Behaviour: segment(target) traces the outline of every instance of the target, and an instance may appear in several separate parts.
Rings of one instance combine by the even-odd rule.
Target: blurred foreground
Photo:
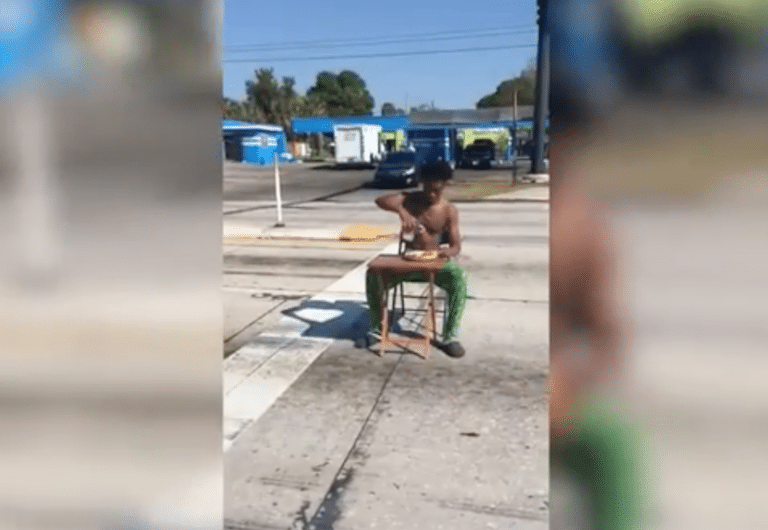
[[[40,56],[18,55],[14,70],[4,69],[0,96],[0,123],[3,128],[0,161],[0,338],[3,434],[0,438],[3,474],[0,480],[0,528],[36,529],[41,528],[221,528],[220,244],[220,168],[218,59],[214,51],[218,27],[204,3],[71,2],[47,12],[54,3],[4,3],[17,17],[4,17],[3,39],[44,13],[57,20],[32,37],[48,46]],[[158,55],[170,23],[175,46]],[[63,48],[71,61],[54,66],[42,56],[63,57]],[[2,41],[4,59],[12,58],[11,38]],[[32,6],[42,11],[12,11]]]
[[[605,217],[599,224],[613,234],[611,252],[616,254],[618,280],[608,298],[621,300],[613,307],[625,337],[620,351],[626,368],[607,382],[612,392],[585,385],[580,393],[610,395],[608,416],[588,408],[570,419],[569,427],[576,443],[566,447],[564,461],[571,461],[586,490],[552,467],[551,528],[616,530],[642,527],[664,529],[756,529],[768,526],[762,500],[768,481],[768,463],[762,454],[766,439],[759,426],[768,421],[768,397],[763,384],[768,288],[764,272],[768,263],[768,224],[764,214],[768,201],[768,52],[768,1],[728,2],[621,0],[553,3],[553,84],[557,87],[552,126],[572,133],[568,152],[552,158],[552,182],[580,180],[596,204],[587,213]],[[632,511],[618,526],[596,521],[619,505],[605,502],[612,491],[622,508]],[[552,193],[553,212],[569,204],[577,195]],[[587,12],[594,16],[588,28],[575,26],[575,15]],[[563,262],[575,269],[581,265],[565,257]],[[553,134],[553,150],[563,137]],[[592,509],[600,516],[581,518]],[[553,399],[550,413],[562,404]]]

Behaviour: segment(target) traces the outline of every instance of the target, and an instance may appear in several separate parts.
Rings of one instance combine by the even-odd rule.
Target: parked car
[[[474,143],[465,149],[462,156],[461,165],[464,167],[479,167],[490,168],[495,158],[495,147],[484,143]]]
[[[411,151],[400,151],[387,154],[386,158],[378,165],[374,175],[374,185],[380,187],[410,187],[417,186],[420,181],[420,165],[416,153]]]
[[[520,155],[524,157],[531,158],[531,160],[534,156],[534,142],[532,139],[525,142],[522,146],[520,150]],[[548,141],[545,141],[544,148],[544,157],[548,159],[548,149],[549,145]]]

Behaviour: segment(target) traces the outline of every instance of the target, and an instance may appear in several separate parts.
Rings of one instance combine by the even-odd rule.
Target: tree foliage
[[[400,115],[404,114],[404,110],[389,102],[387,102],[382,105],[381,111],[381,115],[384,116]]]
[[[518,93],[518,105],[533,105],[535,98],[535,84],[536,72],[535,63],[532,59],[526,68],[521,71],[519,75],[511,79],[504,80],[499,84],[494,92],[485,96],[476,103],[476,108],[503,107],[512,106],[514,103],[514,94],[516,89]]]
[[[317,98],[323,105],[328,116],[359,115],[370,115],[374,107],[374,99],[368,90],[364,81],[357,73],[346,69],[338,74],[326,71],[320,72],[317,76],[315,84],[307,92],[307,96]]]
[[[296,92],[294,77],[283,77],[278,80],[272,68],[262,68],[254,72],[254,77],[246,82],[246,96],[244,101],[236,101],[229,98],[221,98],[222,115],[226,118],[254,122],[280,125],[291,138],[291,119],[295,117],[354,115],[370,115],[374,106],[373,98],[367,89],[364,81],[357,73],[347,70],[337,74],[325,71],[319,73],[314,86],[309,89],[305,96]],[[395,108],[395,113],[402,113],[401,109]]]
[[[275,77],[273,69],[262,68],[256,71],[253,79],[246,82],[246,102],[250,107],[254,119],[258,121],[282,126],[286,131],[290,131],[290,122],[298,95],[294,89],[295,81],[292,77],[283,77],[280,83]]]

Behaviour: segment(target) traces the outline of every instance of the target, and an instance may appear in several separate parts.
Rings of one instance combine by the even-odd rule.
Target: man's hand
[[[402,225],[402,229],[404,233],[410,233],[417,232],[418,228],[420,225],[419,221],[412,215],[403,208],[399,213]]]
[[[458,251],[456,251],[450,248],[443,248],[438,251],[438,257],[442,259],[449,259],[457,256],[458,255]]]

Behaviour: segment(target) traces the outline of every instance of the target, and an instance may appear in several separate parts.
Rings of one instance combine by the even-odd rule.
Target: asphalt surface
[[[471,283],[463,341],[470,353],[458,362],[435,350],[428,362],[396,352],[381,359],[356,346],[354,338],[366,328],[365,314],[339,336],[329,336],[320,325],[306,340],[332,338],[335,342],[308,366],[296,367],[303,353],[286,348],[277,352],[255,373],[264,378],[260,393],[245,400],[244,405],[259,402],[278,385],[288,385],[264,413],[237,428],[225,418],[227,432],[235,436],[225,455],[225,528],[252,529],[461,528],[546,529],[548,515],[546,401],[544,386],[547,362],[547,209],[544,203],[485,203],[460,205],[467,267]],[[258,240],[245,244],[224,244],[225,354],[242,348],[260,351],[278,339],[286,317],[314,307],[311,299],[391,243],[387,241],[351,245],[337,242]],[[332,228],[356,222],[397,229],[397,218],[371,204],[382,190],[360,190],[323,200],[286,207],[287,227],[322,226]],[[274,214],[268,196],[249,202],[266,206],[230,216],[247,225],[269,226]],[[372,172],[359,172],[356,177],[340,171],[336,189],[368,179]],[[361,281],[347,287],[362,290]]]
[[[360,202],[371,201],[386,190],[372,188],[374,169],[337,169],[328,164],[287,164],[280,166],[281,193],[284,204],[295,204],[325,198],[346,202]],[[274,168],[224,162],[224,186],[223,197],[225,204],[225,213],[253,207],[265,207],[275,200]],[[511,178],[512,168],[508,165],[504,167],[495,167],[489,170],[467,169],[457,169],[454,173],[455,182],[468,182],[485,179],[504,179]]]

